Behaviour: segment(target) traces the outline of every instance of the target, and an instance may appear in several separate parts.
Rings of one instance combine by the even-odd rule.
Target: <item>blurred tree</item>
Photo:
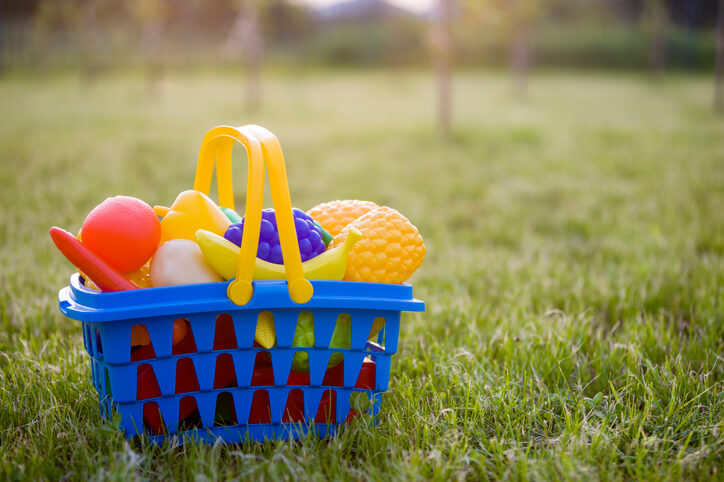
[[[133,0],[130,4],[131,13],[141,28],[140,42],[142,51],[147,68],[149,91],[153,94],[158,93],[164,70],[162,54],[163,25],[170,12],[170,6],[166,0]]]
[[[71,31],[77,31],[79,27],[79,19],[76,12],[77,5],[71,1],[46,0],[38,4],[32,19],[33,25],[32,49],[35,63],[45,65],[53,58],[54,50],[59,43],[63,43],[65,33]]]
[[[105,0],[89,0],[78,5],[81,15],[82,30],[81,35],[81,71],[80,80],[81,88],[89,88],[95,85],[97,78],[101,68],[99,56],[100,42],[99,10],[105,2]]]
[[[652,76],[656,77],[663,71],[666,61],[666,54],[665,50],[666,36],[668,25],[668,13],[664,0],[644,0],[645,10],[645,27],[648,32],[649,38],[649,69]]]
[[[514,76],[514,86],[519,96],[524,97],[527,92],[527,82],[532,60],[531,42],[534,24],[541,11],[540,2],[543,0],[505,0],[510,30],[510,62]]]
[[[724,112],[724,0],[719,0],[719,8],[716,39],[716,68],[714,94],[714,109],[720,112]]]
[[[240,52],[246,71],[245,101],[248,108],[255,109],[261,106],[261,87],[260,70],[263,51],[263,38],[261,32],[259,18],[259,10],[268,4],[268,0],[239,0],[236,4],[236,18],[224,45],[224,54],[235,57]]]
[[[453,0],[438,0],[435,26],[431,36],[431,44],[436,63],[437,79],[437,105],[438,127],[443,138],[449,139],[451,119],[451,78],[452,46],[451,31],[450,27],[453,5]]]
[[[537,23],[543,15],[545,6],[549,7],[553,5],[566,3],[560,0],[464,0],[464,16],[478,24],[478,29],[482,30],[481,23],[496,24],[502,27],[508,38],[508,59],[513,75],[513,83],[515,92],[521,97],[526,96],[528,75],[532,64],[532,45],[533,31]]]

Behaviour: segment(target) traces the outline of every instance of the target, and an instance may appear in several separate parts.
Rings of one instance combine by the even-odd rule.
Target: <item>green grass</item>
[[[654,84],[635,76],[548,74],[533,78],[527,101],[515,100],[506,75],[466,73],[455,79],[455,138],[449,143],[438,142],[432,127],[433,87],[427,75],[406,73],[357,73],[272,76],[264,86],[266,102],[259,112],[248,112],[241,101],[242,83],[231,73],[168,77],[161,95],[149,97],[139,76],[110,76],[92,89],[80,89],[75,78],[0,80],[0,268],[0,478],[143,479],[240,477],[244,478],[497,479],[720,479],[724,461],[724,122],[709,111],[710,78],[676,77]],[[46,235],[51,224],[77,231],[87,212],[109,194],[135,195],[152,204],[169,204],[179,191],[190,188],[201,138],[208,128],[221,124],[261,123],[279,135],[285,149],[294,204],[304,208],[336,198],[365,198],[398,208],[420,228],[428,249],[427,261],[413,279],[416,296],[427,302],[427,313],[403,316],[399,353],[393,358],[391,386],[384,399],[378,428],[356,422],[336,439],[229,446],[136,447],[101,422],[79,326],[59,313],[55,295],[72,270]],[[244,156],[236,153],[238,202],[243,205]]]

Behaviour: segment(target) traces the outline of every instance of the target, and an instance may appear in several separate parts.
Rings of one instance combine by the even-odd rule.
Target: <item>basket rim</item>
[[[345,281],[331,281],[311,280],[315,294],[306,304],[298,304],[292,301],[288,294],[287,281],[254,281],[254,294],[250,302],[242,307],[227,299],[228,281],[224,282],[166,287],[148,288],[130,291],[103,293],[85,288],[78,273],[74,273],[70,278],[69,285],[57,292],[60,311],[67,317],[84,322],[111,322],[150,317],[216,312],[263,311],[274,309],[308,310],[313,309],[336,309],[425,312],[425,303],[413,297],[412,286],[407,284],[391,284]]]

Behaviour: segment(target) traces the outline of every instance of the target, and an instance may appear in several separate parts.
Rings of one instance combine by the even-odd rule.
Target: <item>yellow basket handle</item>
[[[216,167],[219,202],[222,207],[234,208],[231,155],[234,143],[239,142],[246,148],[248,156],[248,172],[245,223],[236,278],[229,284],[227,295],[235,304],[243,305],[249,302],[253,294],[252,280],[260,231],[264,181],[264,164],[269,172],[271,193],[276,216],[290,297],[296,303],[306,303],[313,295],[313,286],[304,276],[294,222],[286,172],[282,151],[277,138],[269,131],[258,126],[248,126],[236,128],[228,126],[219,126],[208,132],[203,139],[193,189],[209,194],[215,160]]]

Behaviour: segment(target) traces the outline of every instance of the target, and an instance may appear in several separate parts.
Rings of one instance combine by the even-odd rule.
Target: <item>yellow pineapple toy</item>
[[[338,246],[344,242],[351,228],[357,228],[363,236],[352,249],[347,260],[347,268],[344,280],[384,283],[404,283],[423,262],[426,251],[422,238],[418,230],[409,220],[396,210],[388,207],[380,207],[364,214],[343,228],[333,241],[330,247]]]
[[[320,224],[332,237],[336,236],[348,225],[363,215],[380,207],[375,203],[370,201],[352,200],[339,200],[320,204],[307,211],[307,214]]]

